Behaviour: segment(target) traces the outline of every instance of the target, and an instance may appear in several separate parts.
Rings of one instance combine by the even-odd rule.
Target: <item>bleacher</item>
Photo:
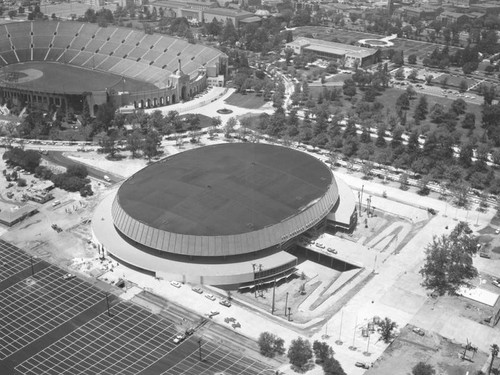
[[[47,48],[34,48],[32,49],[33,53],[33,61],[45,61],[45,58],[47,54],[48,50]]]
[[[127,57],[128,59],[137,60],[137,59],[142,57],[148,50],[145,49],[140,47],[136,47],[129,53]]]
[[[37,35],[33,35],[33,47],[36,48],[49,48],[53,38],[53,35],[51,36]]]
[[[118,43],[121,43],[122,40],[125,40],[128,35],[133,31],[129,29],[117,28],[116,28],[114,34],[113,32],[111,40],[113,40]]]
[[[79,51],[83,48],[88,44],[90,39],[80,38],[82,37],[77,37],[75,38],[74,38],[70,45],[70,49],[77,50]]]
[[[172,37],[164,36],[155,44],[154,49],[154,50],[158,51],[162,53],[167,49],[174,43],[176,39]]]
[[[77,66],[83,66],[83,64],[93,57],[94,54],[90,52],[85,51],[81,51],[78,55],[76,55],[73,59],[68,62],[71,64]]]
[[[85,49],[86,51],[94,53],[101,48],[104,42],[105,41],[95,39],[91,39],[87,45],[86,44]]]
[[[15,51],[17,55],[20,62],[30,61],[32,60],[31,55],[31,51],[33,51],[29,48],[27,49],[16,49]]]
[[[128,44],[122,44],[115,50],[114,55],[117,57],[123,58],[124,56],[129,54],[129,53],[136,47]]]
[[[108,55],[112,52],[114,53],[114,52],[121,44],[111,41],[107,41],[109,42],[105,42],[99,50],[99,54]]]
[[[52,47],[57,48],[61,48],[63,49],[70,45],[74,38],[74,36],[67,36],[56,34],[58,35],[55,35],[52,41]]]
[[[151,46],[153,46],[161,39],[161,35],[157,35],[159,34],[155,35],[145,35],[144,39],[141,40],[141,42],[140,46],[146,49],[150,49]]]
[[[82,66],[90,69],[98,69],[98,67],[108,56],[100,54],[93,54],[92,58],[88,59]]]
[[[57,33],[58,36],[67,36],[73,38],[83,26],[83,24],[75,22],[58,22]]]
[[[18,63],[19,62],[16,55],[13,50],[7,50],[9,51],[2,52],[1,55],[6,62],[7,64],[11,64]]]
[[[120,74],[124,74],[126,70],[130,68],[134,63],[133,61],[126,59],[120,59],[120,61],[109,69],[110,72]]]
[[[100,41],[105,41],[114,34],[115,29],[114,28],[100,27],[95,34],[95,39],[102,40]]]
[[[136,31],[134,30],[133,32],[129,34],[125,40],[125,43],[130,45],[134,45],[134,46],[138,43],[144,38],[144,34],[142,32]]]
[[[104,71],[110,71],[111,69],[112,68],[121,61],[124,59],[112,56],[108,56],[101,64],[97,65],[96,64],[96,69],[98,69]]]
[[[69,63],[80,51],[70,49],[66,49],[60,56],[57,60],[58,62],[63,63]]]
[[[92,37],[97,32],[100,27],[98,25],[89,23],[83,23],[82,25],[83,27],[79,30],[78,35],[78,39],[89,41]]]
[[[6,30],[7,28],[7,32],[11,37],[14,36],[24,36],[25,38],[30,36],[31,28],[31,23],[29,26],[23,22],[19,22],[17,23],[11,23],[5,24]]]
[[[16,50],[27,49],[31,48],[31,39],[29,35],[27,36],[18,35],[14,36],[12,34],[10,39]]]
[[[60,48],[51,48],[48,52],[47,56],[45,57],[45,61],[57,61],[58,59],[64,51],[64,49]]]
[[[56,31],[58,24],[57,22],[32,22],[32,26],[33,36],[53,36],[55,31]]]
[[[29,22],[8,23],[0,26],[0,66],[27,61],[55,61],[72,65],[109,72],[157,84],[163,83],[170,73],[178,69],[178,60],[182,59],[182,70],[193,77],[197,74],[197,69],[208,61],[218,58],[221,52],[211,48],[195,44],[190,44],[186,41],[175,37],[145,34],[139,31],[113,27],[103,28],[95,24],[60,21],[35,21]]]
[[[146,54],[142,57],[142,61],[149,63],[150,62],[154,61],[162,55],[162,53],[154,50],[150,50],[146,52]]]
[[[11,49],[11,44],[10,40],[7,36],[6,34],[0,34],[0,51],[6,51]]]

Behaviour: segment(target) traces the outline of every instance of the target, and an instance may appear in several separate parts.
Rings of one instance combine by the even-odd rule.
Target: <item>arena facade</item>
[[[133,268],[160,278],[193,283],[237,287],[245,287],[268,281],[287,277],[294,273],[298,258],[290,253],[297,246],[298,238],[306,232],[318,233],[329,229],[349,231],[356,225],[356,206],[353,193],[345,183],[335,178],[327,165],[307,153],[280,146],[256,143],[231,143],[203,147],[176,154],[146,167],[129,178],[103,200],[96,209],[92,221],[93,238],[100,251]]]
[[[22,105],[27,104],[49,110],[61,106],[78,112],[86,101],[92,114],[98,105],[111,101],[116,107],[131,106],[138,108],[151,108],[165,106],[189,99],[206,88],[209,81],[224,82],[213,78],[226,76],[227,70],[227,56],[220,51],[203,45],[189,43],[182,39],[156,34],[150,35],[136,30],[111,26],[101,27],[96,24],[67,21],[48,21],[19,22],[0,25],[0,99]],[[54,70],[61,75],[51,74]]]

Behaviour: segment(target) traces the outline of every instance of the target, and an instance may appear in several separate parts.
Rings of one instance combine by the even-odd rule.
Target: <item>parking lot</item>
[[[50,264],[33,259],[35,275],[31,275],[31,257],[22,250],[0,239],[0,262],[13,264],[13,268],[6,268],[2,265],[0,276],[0,367],[1,374],[117,374],[173,374],[211,374],[221,371],[228,375],[245,375],[274,374],[274,370],[232,347],[223,346],[196,330],[175,344],[174,337],[189,327],[179,330],[172,319],[153,314],[148,310],[129,302],[119,302],[114,295],[109,295],[109,316],[106,293],[90,283],[77,277],[66,278],[66,272]],[[191,328],[196,328],[196,323],[192,323]]]
[[[33,261],[34,268],[39,261],[39,260],[35,258],[33,259],[29,256],[23,252],[18,251],[16,247],[0,239],[0,283],[4,282],[13,276],[17,274],[30,268]]]
[[[50,266],[35,273],[34,277],[29,277],[15,284],[0,292],[0,299],[2,303],[0,307],[0,330],[2,334],[0,338],[0,360],[4,359],[58,327],[67,322],[105,298],[104,293],[91,285],[79,279],[63,280],[65,273],[57,267]]]

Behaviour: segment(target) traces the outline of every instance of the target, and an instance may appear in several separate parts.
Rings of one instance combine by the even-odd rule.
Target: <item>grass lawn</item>
[[[263,96],[258,96],[254,94],[245,94],[245,95],[238,93],[233,93],[230,97],[225,100],[225,103],[239,107],[243,108],[252,109],[257,109],[263,106],[266,102],[263,100]]]
[[[211,126],[212,124],[212,118],[202,114],[197,114],[197,116],[200,120],[200,128],[206,128]],[[180,118],[182,119],[186,117],[186,115],[181,115]]]

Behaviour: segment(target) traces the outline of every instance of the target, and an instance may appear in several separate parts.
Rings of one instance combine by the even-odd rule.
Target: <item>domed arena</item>
[[[146,34],[141,31],[111,26],[104,27],[91,23],[46,20],[42,21],[7,23],[0,26],[0,96],[4,102],[9,101],[16,105],[37,107],[48,111],[59,107],[79,113],[86,101],[91,114],[95,113],[98,105],[111,102],[117,107],[132,106],[136,108],[151,108],[165,106],[190,99],[205,89],[209,84],[222,82],[227,70],[227,56],[219,50],[199,44],[191,44],[180,38],[156,34]]]
[[[199,284],[242,286],[288,276],[294,272],[298,260],[290,251],[295,247],[299,236],[307,231],[350,230],[355,225],[356,217],[354,196],[348,186],[335,178],[327,165],[309,154],[285,147],[258,143],[230,143],[203,147],[176,154],[146,167],[129,178],[102,201],[95,211],[92,223],[93,238],[102,251],[129,266],[162,278]],[[262,266],[257,271],[253,265],[257,263]]]

